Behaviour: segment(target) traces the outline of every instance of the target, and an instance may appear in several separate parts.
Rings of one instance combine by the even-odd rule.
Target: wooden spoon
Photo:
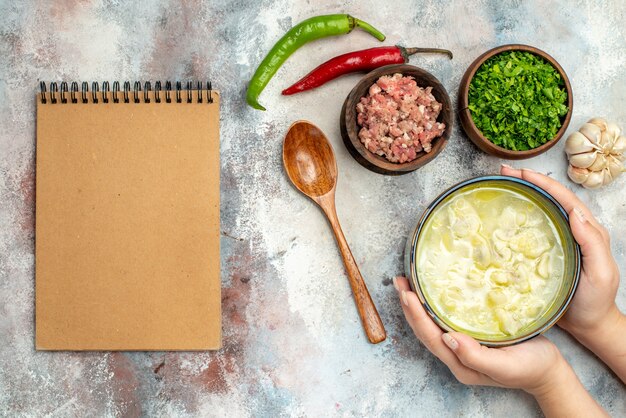
[[[306,121],[297,121],[290,128],[285,138],[283,146],[283,163],[289,178],[296,188],[319,205],[326,215],[332,228],[344,262],[357,307],[366,333],[370,342],[376,344],[386,339],[386,333],[384,327],[341,229],[336,212],[335,201],[335,192],[338,174],[334,154],[331,146],[324,134],[319,128]]]

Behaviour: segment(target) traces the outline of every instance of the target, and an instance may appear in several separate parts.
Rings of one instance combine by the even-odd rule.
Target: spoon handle
[[[329,220],[345,265],[357,308],[369,341],[374,344],[380,343],[386,339],[386,331],[371,297],[361,274],[340,226],[335,207],[334,195],[332,199],[320,199],[319,203]]]

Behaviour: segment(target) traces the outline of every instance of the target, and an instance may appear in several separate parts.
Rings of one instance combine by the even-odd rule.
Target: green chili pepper
[[[258,67],[248,86],[246,99],[248,104],[256,109],[265,110],[263,106],[258,103],[258,97],[280,67],[294,51],[309,42],[324,37],[348,34],[357,26],[369,33],[380,41],[385,40],[385,35],[369,24],[365,22],[346,14],[335,14],[318,16],[307,19],[295,26],[284,35],[274,46]]]

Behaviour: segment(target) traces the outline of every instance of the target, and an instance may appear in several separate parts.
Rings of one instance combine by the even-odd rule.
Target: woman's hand
[[[575,336],[593,332],[605,322],[613,322],[620,315],[615,300],[619,283],[619,273],[617,265],[611,253],[609,235],[607,231],[593,216],[589,210],[580,200],[577,196],[557,181],[547,176],[526,169],[518,170],[503,165],[501,169],[501,174],[521,178],[537,185],[553,196],[569,214],[570,224],[574,237],[579,244],[583,255],[581,277],[578,289],[567,312],[558,324]]]
[[[399,277],[394,280],[394,286],[398,292],[403,310],[408,322],[418,339],[436,356],[445,363],[460,382],[469,385],[484,385],[523,389],[534,396],[547,417],[578,417],[607,416],[600,406],[591,397],[584,388],[571,368],[563,358],[554,344],[544,337],[540,336],[518,345],[501,348],[489,348],[482,346],[474,339],[464,334],[455,332],[445,333],[434,323],[422,306],[416,294],[410,290],[407,278]]]
[[[543,393],[557,381],[564,368],[568,367],[555,345],[542,336],[518,345],[496,349],[482,346],[474,339],[464,334],[455,332],[445,333],[434,323],[422,306],[416,294],[410,290],[407,278],[399,277],[394,280],[394,285],[398,290],[405,316],[418,339],[436,356],[447,365],[458,380],[462,383],[470,385],[483,385],[522,389],[532,394]]]
[[[574,236],[581,248],[582,256],[582,265],[581,276],[577,291],[568,310],[558,324],[604,361],[626,383],[626,318],[620,311],[615,302],[620,276],[616,262],[611,254],[609,234],[605,228],[595,219],[589,210],[576,195],[555,180],[530,170],[517,170],[504,165],[501,169],[501,174],[521,178],[537,185],[553,196],[568,211],[570,224]]]

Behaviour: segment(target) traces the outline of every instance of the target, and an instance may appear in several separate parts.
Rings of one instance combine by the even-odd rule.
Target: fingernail
[[[406,293],[407,292],[403,290],[401,293],[401,298],[404,305],[408,307],[408,301]]]
[[[579,208],[577,207],[573,209],[575,215],[581,223],[585,223],[586,222],[586,218],[583,211]]]
[[[513,167],[507,164],[503,163],[502,162],[501,167],[502,167],[510,169],[514,169]]]
[[[457,341],[448,333],[445,333],[441,335],[444,342],[450,349],[454,351],[458,349],[459,346]]]
[[[522,170],[534,173],[536,172],[535,170],[528,168],[523,168]]]
[[[399,288],[396,280],[398,279],[395,277],[392,279],[393,285],[396,291],[399,291]]]

